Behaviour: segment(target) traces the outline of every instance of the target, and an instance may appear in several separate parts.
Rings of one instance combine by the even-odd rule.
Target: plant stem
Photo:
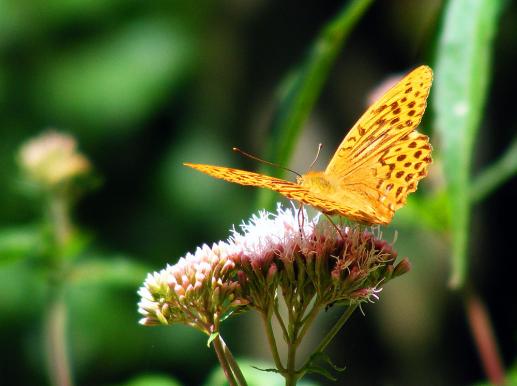
[[[350,305],[347,309],[332,328],[323,339],[320,344],[315,351],[320,352],[324,351],[328,345],[333,339],[343,326],[357,308],[359,304],[353,304],[355,305]]]
[[[504,370],[488,312],[480,298],[471,290],[465,294],[465,303],[467,318],[485,373],[491,384],[496,385],[503,385],[505,382]]]
[[[247,386],[247,383],[241,370],[236,360],[224,341],[221,335],[218,336],[222,344],[223,352],[230,367],[240,386]]]
[[[314,353],[319,353],[324,351],[328,345],[333,339],[343,326],[357,308],[359,304],[353,304],[355,305],[350,305],[347,309],[334,325],[331,329],[322,340],[318,346],[314,351]],[[302,377],[306,372],[309,364],[312,358],[309,358],[303,366],[300,372],[300,377]]]
[[[296,338],[297,337],[293,336],[288,343],[288,351],[287,366],[285,375],[286,382],[286,386],[294,386],[299,378],[295,368],[296,362],[296,352],[298,347],[298,343]]]
[[[54,235],[56,256],[53,256],[54,260],[53,271],[49,280],[49,285],[50,289],[45,328],[46,340],[48,356],[47,363],[49,376],[53,385],[60,386],[72,386],[73,384],[70,365],[67,350],[67,329],[66,306],[64,290],[65,282],[63,262],[65,248],[70,239],[72,226],[70,220],[68,202],[65,195],[61,192],[52,192],[48,204],[48,209]]]
[[[51,384],[58,386],[72,386],[72,382],[68,355],[67,355],[66,332],[66,305],[64,299],[64,294],[61,288],[54,288],[47,310],[46,327],[47,353],[48,351],[47,363]]]
[[[271,319],[271,313],[261,312],[260,313],[264,326],[268,340],[269,345],[274,359],[275,365],[279,371],[284,372],[285,370],[281,361],[277,346],[276,339],[272,328]]]
[[[308,331],[321,309],[321,306],[317,304],[314,304],[311,310],[307,316],[303,319],[303,326],[301,332],[300,332],[298,337],[298,341],[301,341]]]
[[[295,386],[300,376],[296,370],[296,354],[300,343],[299,336],[299,332],[302,325],[301,321],[306,305],[301,304],[297,296],[293,296],[293,303],[286,300],[288,310],[292,310],[288,314],[289,318],[288,323],[288,328],[289,334],[287,342],[288,347],[286,371],[284,375],[286,382],[286,386]]]
[[[212,343],[221,367],[230,386],[238,386],[237,382],[230,366],[224,351],[223,344],[220,336],[217,336]]]
[[[71,237],[72,229],[69,212],[69,204],[63,192],[53,192],[50,197],[49,204],[50,219],[52,224],[56,245],[57,244],[61,254],[63,248],[67,245]]]
[[[280,314],[278,307],[278,302],[276,301],[274,305],[274,313],[282,330],[283,336],[285,341],[288,341],[288,332],[284,322]]]

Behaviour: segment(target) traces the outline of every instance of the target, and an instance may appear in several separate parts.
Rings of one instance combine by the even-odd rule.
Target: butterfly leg
[[[303,203],[301,203],[299,208],[298,211],[297,216],[299,228],[300,235],[303,240],[304,235],[304,231],[303,233],[304,227],[305,217],[303,213]]]
[[[345,242],[345,238],[343,234],[339,228],[328,214],[324,213],[323,213],[336,230],[337,232],[341,237],[343,241],[344,242]]]

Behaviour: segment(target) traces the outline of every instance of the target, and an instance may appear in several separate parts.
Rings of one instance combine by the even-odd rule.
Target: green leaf
[[[259,370],[259,368],[268,369],[272,369],[272,363],[265,363],[257,360],[245,359],[241,358],[237,360],[238,364],[242,371],[247,382],[248,386],[261,386],[265,385],[270,386],[281,386],[285,385],[285,381],[283,377],[276,372],[276,370],[270,372]],[[204,383],[205,386],[224,386],[228,385],[223,372],[220,367],[216,367]],[[313,381],[301,380],[297,382],[297,386],[317,386],[318,384]]]
[[[396,229],[399,227],[412,227],[418,225],[424,228],[438,232],[446,232],[450,227],[449,221],[451,217],[448,212],[448,199],[447,192],[443,191],[439,191],[427,196],[420,196],[414,195],[409,198],[405,206],[398,211],[391,225]]]
[[[316,362],[320,361],[334,369],[337,372],[342,372],[346,370],[346,367],[340,367],[334,364],[330,358],[326,353],[320,352],[315,352],[311,357],[306,367],[304,368],[306,373],[316,373],[321,375],[330,380],[335,381],[337,380],[329,371],[322,366],[316,363]]]
[[[255,366],[252,365],[251,367],[257,370],[265,372],[277,373],[281,373],[280,372],[278,369],[272,368],[262,368]]]
[[[470,215],[470,202],[469,198],[470,176],[473,148],[483,112],[489,78],[493,39],[502,3],[498,0],[451,0],[445,5],[443,25],[440,33],[435,68],[435,86],[432,94],[435,111],[435,119],[434,126],[441,138],[443,163],[446,177],[451,217],[451,228],[453,244],[452,251],[452,273],[450,281],[453,287],[458,288],[464,284],[467,270],[467,250]]]
[[[303,128],[303,124],[309,115],[322,89],[331,68],[346,38],[372,2],[371,0],[355,0],[346,4],[341,11],[334,18],[324,26],[315,40],[304,62],[295,72],[289,75],[282,85],[279,106],[272,123],[270,140],[265,159],[272,161],[281,165],[287,165],[291,157],[298,138]],[[261,188],[259,192],[259,207],[263,208],[267,207],[271,208],[276,193]],[[262,173],[281,176],[283,171],[273,169],[269,166],[263,166]]]
[[[517,174],[517,137],[513,139],[513,140],[510,146],[500,159],[481,172],[473,182],[471,186],[470,195],[472,202],[479,202],[507,180],[511,178]]]
[[[212,332],[207,341],[207,347],[210,347],[211,343],[219,336],[219,332],[214,332],[213,334]]]
[[[506,377],[506,381],[504,385],[512,386],[517,385],[517,362],[515,362],[511,368],[507,370]],[[482,382],[478,382],[473,385],[474,386],[498,386],[488,381],[484,381]]]
[[[337,378],[333,376],[330,372],[322,367],[318,366],[312,366],[308,367],[306,372],[310,374],[311,373],[317,374],[321,375],[327,379],[335,382],[336,380],[337,382]]]
[[[165,375],[155,374],[148,374],[144,375],[140,375],[124,383],[118,384],[116,386],[180,386],[182,385],[179,381],[175,379]]]
[[[29,256],[42,249],[42,235],[40,231],[37,227],[29,226],[30,227],[8,228],[0,230],[0,264],[12,262]]]

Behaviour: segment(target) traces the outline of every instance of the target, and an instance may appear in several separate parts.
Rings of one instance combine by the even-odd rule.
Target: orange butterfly
[[[387,92],[367,110],[347,134],[329,163],[325,171],[311,171],[298,178],[296,183],[252,172],[224,167],[187,163],[183,164],[215,177],[243,185],[250,185],[274,190],[289,198],[312,206],[327,214],[339,214],[355,221],[370,224],[389,224],[396,210],[405,204],[408,194],[415,191],[419,180],[427,175],[427,168],[432,161],[430,153],[432,149],[427,136],[415,131],[426,108],[426,102],[432,82],[432,70],[427,66],[420,66],[408,74]]]

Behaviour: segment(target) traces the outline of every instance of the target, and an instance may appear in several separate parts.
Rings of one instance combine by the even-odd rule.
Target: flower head
[[[409,263],[405,260],[395,266],[397,255],[390,244],[381,239],[379,230],[367,231],[360,227],[336,226],[327,221],[321,221],[321,216],[309,217],[305,210],[285,209],[278,205],[276,213],[261,211],[247,222],[242,223],[239,231],[234,228],[229,241],[216,243],[211,247],[204,245],[161,271],[149,274],[138,293],[141,297],[139,312],[144,316],[139,323],[147,325],[182,323],[190,325],[208,334],[218,330],[220,322],[246,305],[267,313],[276,300],[279,287],[287,303],[292,302],[303,308],[314,302],[321,308],[337,303],[349,305],[377,299],[381,284],[409,270]]]
[[[77,145],[75,140],[72,136],[53,131],[49,131],[26,142],[21,148],[19,154],[19,162],[21,166],[30,178],[39,183],[47,187],[52,187],[63,182],[84,174],[90,171],[91,165],[86,157],[77,151]]]
[[[252,306],[262,310],[267,309],[276,295],[276,289],[279,284],[284,297],[295,299],[303,304],[307,304],[314,300],[323,306],[339,303],[350,304],[367,301],[377,297],[379,286],[399,274],[406,272],[410,267],[405,259],[399,269],[395,264],[397,254],[390,244],[383,240],[377,227],[368,232],[364,227],[334,225],[319,216],[309,217],[305,210],[283,209],[279,205],[276,213],[260,212],[252,217],[250,221],[241,225],[241,232],[234,230],[230,240],[237,246],[238,253],[232,256],[241,272],[239,278],[244,294]]]
[[[149,325],[181,323],[190,325],[208,334],[217,329],[220,321],[245,304],[245,300],[240,297],[240,285],[235,279],[235,264],[230,257],[235,253],[233,246],[223,241],[210,247],[204,245],[196,250],[194,254],[189,253],[173,265],[169,265],[163,270],[148,275],[143,285],[137,293],[142,297],[139,306],[139,312],[145,317],[140,320],[140,324]]]

